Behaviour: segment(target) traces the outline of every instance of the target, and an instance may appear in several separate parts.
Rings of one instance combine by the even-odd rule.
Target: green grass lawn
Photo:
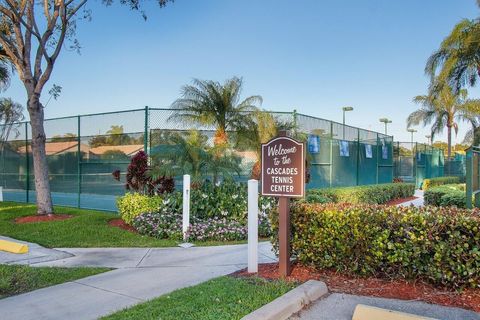
[[[21,240],[37,243],[43,246],[51,248],[85,247],[167,247],[176,246],[179,242],[172,240],[164,240],[140,235],[108,225],[109,220],[120,217],[116,214],[98,211],[63,207],[55,207],[55,212],[58,213],[75,215],[73,218],[61,221],[44,222],[21,224],[15,224],[14,219],[18,217],[31,215],[35,214],[35,205],[10,202],[0,202],[0,235],[6,236]],[[245,241],[241,242],[216,242],[211,241],[195,243],[201,246],[245,243]]]
[[[86,277],[111,270],[108,268],[69,268],[47,267],[34,267],[14,265],[0,265],[0,299],[9,296],[23,293],[50,286],[78,279]]]
[[[186,320],[240,319],[247,314],[255,310],[294,288],[295,284],[282,281],[268,281],[258,278],[235,278],[226,276],[214,279],[204,283],[191,287],[178,290],[150,301],[113,314],[102,319],[114,320],[127,319],[150,319],[175,320],[179,319]]]

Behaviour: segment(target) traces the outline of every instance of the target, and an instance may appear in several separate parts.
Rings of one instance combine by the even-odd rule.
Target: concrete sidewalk
[[[31,264],[62,259],[72,257],[73,255],[69,253],[59,250],[45,248],[37,244],[2,236],[0,238],[2,240],[12,241],[18,243],[27,244],[29,248],[29,252],[24,254],[18,254],[0,251],[0,264]]]
[[[1,319],[39,319],[95,319],[113,312],[170,292],[177,289],[198,284],[213,278],[232,273],[247,266],[247,245],[233,245],[231,246],[179,248],[155,248],[149,249],[131,248],[79,249],[58,249],[76,256],[67,259],[32,264],[35,266],[102,266],[119,268],[116,270],[67,283],[0,300]],[[277,261],[269,243],[259,243],[259,263],[265,263]]]
[[[418,198],[417,199],[403,203],[402,203],[396,206],[408,206],[412,205],[416,207],[419,207],[424,206],[424,197],[423,199],[424,194],[423,190],[420,190],[416,189],[415,192],[414,196]]]
[[[292,320],[351,320],[356,305],[361,304],[413,314],[421,316],[445,320],[480,320],[480,314],[470,311],[462,309],[442,306],[427,303],[419,301],[413,301],[360,296],[336,293],[334,293],[323,299],[319,300],[298,314],[289,318]]]

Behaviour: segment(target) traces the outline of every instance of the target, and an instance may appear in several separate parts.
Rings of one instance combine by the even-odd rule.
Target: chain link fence
[[[444,176],[445,172],[445,159],[443,150],[425,144],[413,142],[395,142],[393,150],[394,152],[394,171],[395,177],[404,181],[415,183],[417,187],[420,187],[424,179]]]
[[[51,119],[45,121],[45,129],[47,137],[46,148],[52,197],[55,205],[59,205],[112,211],[116,211],[115,198],[125,193],[125,175],[132,156],[142,150],[151,155],[161,150],[160,146],[167,143],[170,135],[174,132],[186,132],[192,129],[200,130],[213,143],[214,127],[194,126],[170,119],[172,109],[146,108],[140,109]],[[311,179],[307,187],[316,188],[384,183],[391,182],[394,176],[413,176],[413,171],[405,163],[417,164],[415,172],[421,172],[421,161],[415,161],[411,152],[409,161],[402,153],[402,159],[398,158],[400,144],[394,146],[393,137],[386,135],[298,113],[294,112],[271,112],[278,121],[292,123],[296,134],[307,141],[308,158],[310,162]],[[31,148],[31,130],[28,121],[14,125],[18,132],[3,143],[0,160],[0,184],[4,189],[4,201],[35,202],[33,167]],[[254,150],[238,150],[234,152],[242,158],[242,171],[237,180],[242,181],[249,179],[252,167],[257,160]],[[441,173],[440,169],[425,169],[424,177]],[[115,171],[120,171],[120,180],[116,180],[111,174]],[[429,166],[434,163],[432,159],[425,162]]]

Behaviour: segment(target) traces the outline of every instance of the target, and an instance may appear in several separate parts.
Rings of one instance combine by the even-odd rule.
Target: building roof
[[[66,141],[64,142],[48,142],[45,144],[46,154],[47,156],[61,154],[69,152],[77,152],[78,148],[78,141]],[[19,147],[18,152],[21,153],[25,153],[27,149],[29,154],[33,151],[31,145],[28,145],[28,150],[26,146]],[[87,145],[81,143],[80,148],[82,152],[88,152],[89,148]]]
[[[94,147],[95,148],[90,148],[89,153],[97,155],[101,155],[107,152],[108,151],[120,151],[126,154],[127,155],[133,155],[142,150],[143,150],[144,146],[143,144],[140,144],[136,145],[110,145]]]

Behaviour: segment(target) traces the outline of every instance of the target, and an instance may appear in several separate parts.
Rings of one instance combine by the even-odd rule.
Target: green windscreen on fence
[[[47,162],[53,201],[55,205],[71,206],[116,211],[116,197],[125,193],[126,171],[132,157],[140,151],[144,151],[151,155],[162,151],[172,134],[186,132],[193,129],[198,130],[207,137],[207,144],[212,145],[215,128],[196,125],[189,125],[171,119],[172,109],[143,108],[134,110],[51,119],[45,121]],[[394,165],[394,144],[391,136],[293,112],[270,112],[279,123],[289,123],[295,137],[306,142],[311,179],[306,187],[317,188],[360,185],[391,182],[398,169]],[[31,151],[31,130],[28,122],[17,124],[18,132],[2,144],[0,163],[0,182],[4,189],[4,200],[23,202],[35,202],[33,158]],[[253,165],[258,161],[258,153],[253,150],[235,147],[231,151],[241,159],[241,174],[234,177],[239,181],[245,181],[250,178]],[[234,136],[234,132],[229,132],[229,136]]]
[[[393,164],[392,137],[379,133],[353,127],[297,113],[296,120],[300,131],[308,135],[307,144],[308,155],[310,159],[311,182],[307,186],[311,188],[350,186],[392,182],[393,176]],[[311,144],[316,144],[319,148],[312,148]]]
[[[396,177],[406,182],[414,182],[420,188],[424,179],[444,176],[444,157],[443,150],[441,150],[425,144],[408,142],[395,142],[393,150],[394,150],[394,173]]]

